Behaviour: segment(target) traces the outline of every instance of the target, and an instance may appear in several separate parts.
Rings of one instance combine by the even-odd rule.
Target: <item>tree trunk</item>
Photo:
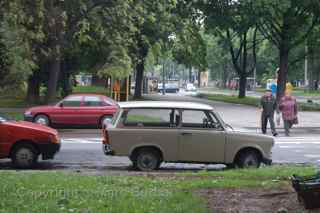
[[[190,66],[189,69],[189,83],[193,83],[192,74],[192,66]]]
[[[280,64],[277,82],[277,103],[279,103],[280,99],[284,96],[286,80],[287,80],[288,66],[289,49],[285,46],[284,45],[280,47]]]
[[[47,103],[51,103],[55,101],[57,88],[57,84],[61,67],[59,66],[61,65],[59,57],[55,57],[49,63],[49,76],[47,88],[47,92],[46,101]]]
[[[67,59],[61,61],[61,73],[60,78],[59,78],[61,82],[62,92],[61,96],[65,97],[72,93],[73,88],[74,84],[74,83],[71,78],[71,73],[68,67],[68,63]]]
[[[29,77],[28,82],[27,94],[26,101],[28,103],[39,103],[40,101],[40,83],[41,81],[39,73],[40,73],[40,70],[38,70],[34,72],[32,76]]]
[[[140,60],[136,66],[136,80],[135,84],[134,99],[140,99],[142,96],[142,85],[143,81],[144,67],[144,60]]]
[[[246,96],[246,92],[247,78],[245,74],[241,74],[243,75],[239,75],[239,91],[238,98],[244,98]]]
[[[201,73],[199,69],[198,74],[198,88],[202,87],[201,86]]]

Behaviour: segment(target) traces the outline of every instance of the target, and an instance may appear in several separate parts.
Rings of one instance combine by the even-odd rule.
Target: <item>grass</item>
[[[24,95],[16,95],[4,94],[0,94],[0,108],[24,108],[30,106],[30,105],[26,103]]]
[[[1,185],[0,188],[0,196],[7,199],[0,199],[0,212],[80,212],[86,209],[92,212],[142,212],[207,212],[204,202],[190,192],[179,190],[172,183],[140,177],[121,177],[99,176],[84,176],[73,174],[69,174],[58,172],[30,172],[26,173],[16,172],[0,172]]]
[[[159,178],[155,175],[150,175],[142,177],[130,176],[93,176],[76,174],[72,174],[65,172],[42,172],[36,171],[26,172],[0,171],[0,197],[6,199],[0,199],[0,212],[80,212],[85,209],[91,212],[201,212],[207,212],[205,201],[193,194],[193,190],[204,188],[246,188],[250,187],[269,188],[276,188],[289,185],[289,178],[292,174],[305,175],[313,175],[316,171],[315,167],[283,166],[274,166],[259,169],[245,170],[207,171],[180,173]]]
[[[100,86],[78,86],[73,88],[73,93],[87,93],[98,94],[110,96],[110,92],[107,88]]]
[[[24,117],[23,113],[17,112],[5,112],[1,113],[0,111],[0,116],[2,115],[7,118],[15,120],[23,120],[24,118]]]
[[[208,100],[224,102],[230,103],[247,105],[252,106],[259,107],[260,103],[260,98],[252,97],[247,97],[239,99],[237,96],[228,95],[218,94],[209,94],[211,95],[205,94],[200,94],[199,97],[208,99]],[[298,106],[299,110],[304,111],[320,111],[320,104],[314,103],[298,103]]]

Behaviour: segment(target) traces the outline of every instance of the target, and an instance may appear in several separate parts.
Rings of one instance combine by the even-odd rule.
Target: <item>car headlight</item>
[[[27,111],[23,114],[27,116],[28,116],[32,115],[31,111]]]
[[[60,137],[59,139],[58,135],[52,135],[51,138],[51,142],[57,144],[61,143],[60,142]]]

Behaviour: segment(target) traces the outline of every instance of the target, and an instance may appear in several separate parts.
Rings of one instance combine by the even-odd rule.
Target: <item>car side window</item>
[[[205,111],[199,110],[183,110],[182,115],[182,127],[197,128],[215,128],[217,123],[217,120],[211,116]]]
[[[151,108],[153,109],[130,109],[123,113],[122,116],[122,122],[124,126],[129,127],[174,127],[175,125],[175,119],[176,119],[175,115],[177,115],[173,109],[155,109]]]
[[[63,102],[62,102],[64,107],[77,107],[81,106],[82,98],[82,96],[70,96],[63,100]]]
[[[85,96],[84,99],[84,106],[91,107],[101,106],[103,105],[101,99],[99,97],[95,96]]]

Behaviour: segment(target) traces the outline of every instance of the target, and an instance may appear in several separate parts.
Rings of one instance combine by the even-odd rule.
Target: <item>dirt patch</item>
[[[207,200],[208,206],[212,212],[225,213],[273,213],[282,212],[278,210],[284,210],[283,213],[287,212],[290,213],[320,213],[320,209],[314,210],[305,210],[303,206],[298,202],[296,194],[293,189],[289,188],[273,189],[247,189],[205,189],[197,190],[194,192]]]

